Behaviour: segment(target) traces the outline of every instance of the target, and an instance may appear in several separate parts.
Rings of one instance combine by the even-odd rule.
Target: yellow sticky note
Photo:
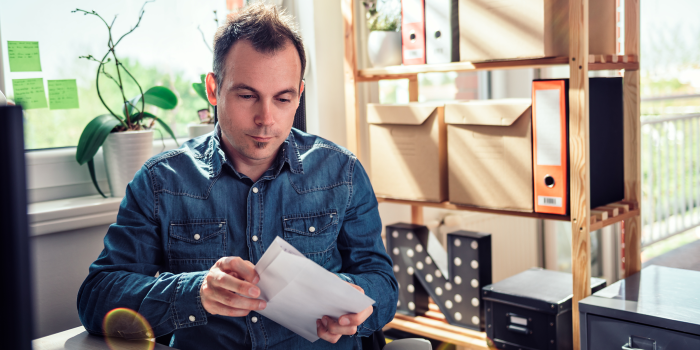
[[[8,55],[10,67],[10,72],[26,72],[41,71],[39,48],[39,42],[23,41],[8,41]]]
[[[31,79],[12,79],[15,101],[25,109],[47,108],[47,104],[43,82],[43,78],[35,78]]]
[[[67,79],[65,80],[47,80],[49,100],[49,105],[51,110],[62,109],[72,109],[79,108],[79,104],[76,80],[74,79]]]

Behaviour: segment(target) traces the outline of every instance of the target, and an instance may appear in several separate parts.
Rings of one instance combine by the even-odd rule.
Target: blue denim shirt
[[[88,276],[79,290],[77,301],[80,319],[90,333],[104,336],[103,321],[108,312],[116,308],[128,308],[136,311],[147,320],[151,328],[138,327],[139,322],[124,323],[115,335],[130,338],[156,337],[174,332],[171,346],[181,349],[359,349],[361,341],[357,336],[367,336],[393,319],[398,298],[397,283],[380,235],[381,227],[377,201],[366,173],[355,156],[348,151],[324,139],[293,129],[281,148],[273,165],[255,182],[236,171],[220,146],[219,126],[214,132],[187,142],[178,149],[162,153],[147,161],[128,186],[115,224],[111,225],[104,239],[104,250],[90,267]],[[252,312],[246,317],[229,317],[209,314],[202,306],[199,290],[208,269],[222,256],[237,256],[256,264],[277,235],[282,237],[310,259],[347,281],[362,287],[367,295],[376,301],[372,315],[360,326],[355,336],[343,336],[335,345],[320,339],[312,343],[256,312]]]

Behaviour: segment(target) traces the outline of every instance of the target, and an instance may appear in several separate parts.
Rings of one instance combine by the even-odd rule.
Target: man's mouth
[[[254,136],[250,135],[250,137],[254,139],[257,142],[268,142],[273,139],[271,138],[273,137],[264,137]]]

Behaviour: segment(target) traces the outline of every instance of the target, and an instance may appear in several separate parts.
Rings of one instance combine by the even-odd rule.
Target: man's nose
[[[255,120],[256,125],[261,126],[268,126],[274,124],[273,111],[274,106],[272,100],[261,100],[260,105],[260,109],[256,115]]]

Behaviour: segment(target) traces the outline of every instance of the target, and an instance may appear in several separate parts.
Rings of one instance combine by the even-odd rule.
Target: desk
[[[158,344],[154,344],[155,348],[150,348],[147,340],[128,340],[117,338],[112,338],[110,342],[113,347],[110,349],[103,337],[97,336],[89,335],[83,326],[41,338],[32,341],[33,349],[36,350],[127,350],[139,350],[152,349],[156,350],[175,349],[170,347]]]

